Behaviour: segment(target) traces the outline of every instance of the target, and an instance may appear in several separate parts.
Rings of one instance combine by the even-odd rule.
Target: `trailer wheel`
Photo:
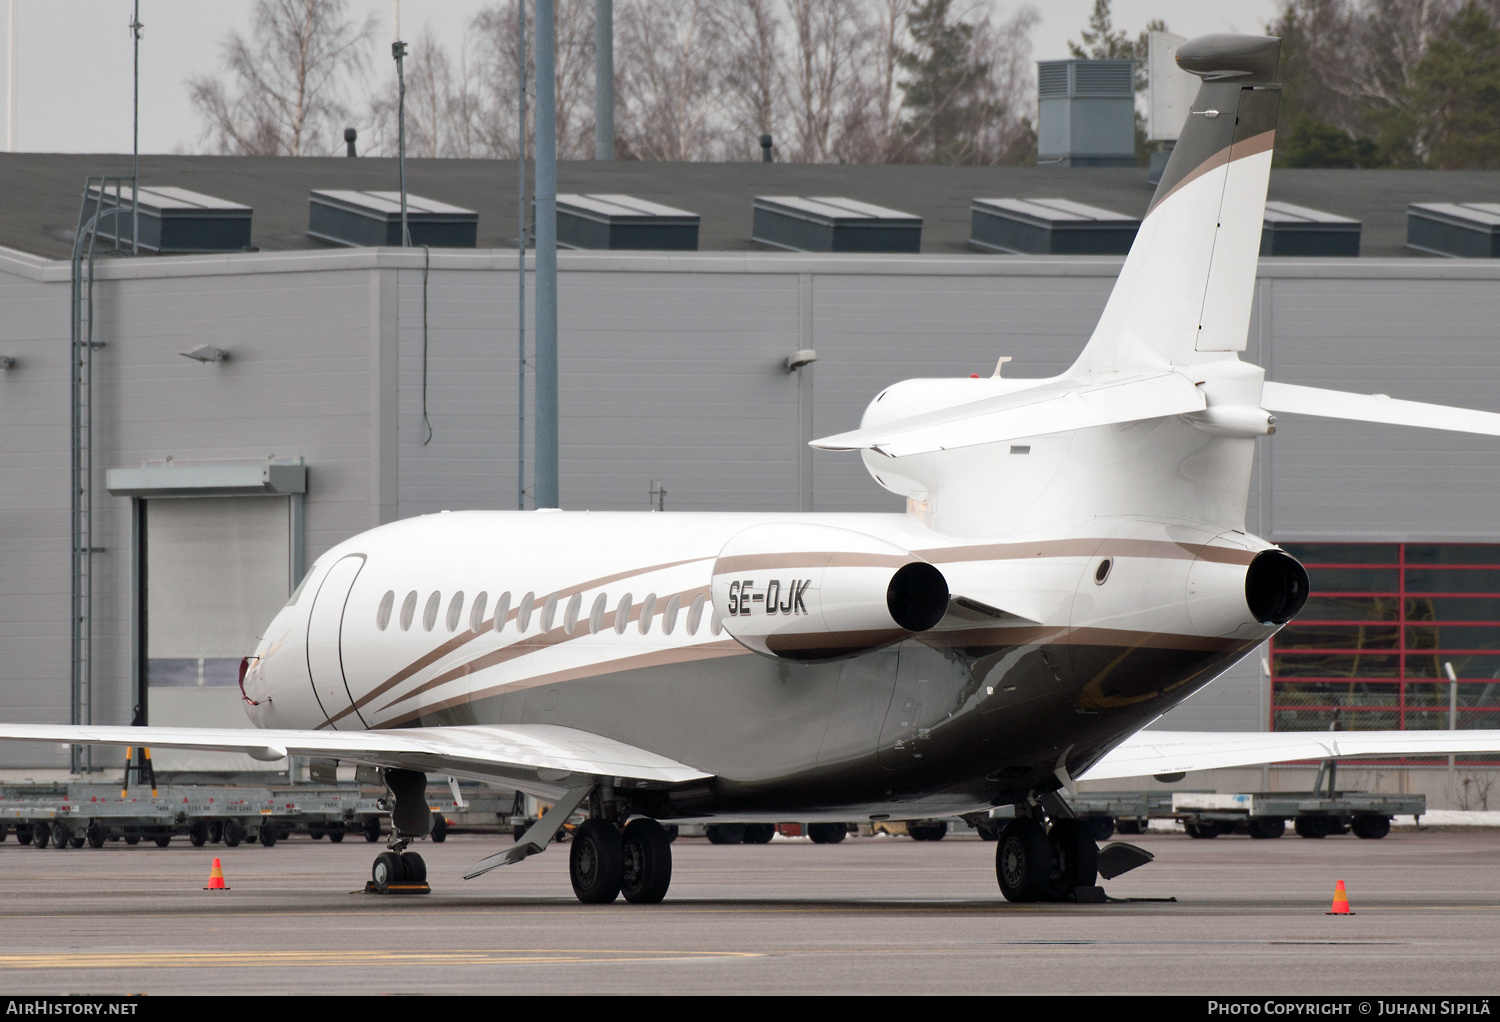
[[[32,824],[31,828],[32,844],[39,849],[47,847],[50,842],[51,830],[51,826],[46,820]]]
[[[202,847],[208,842],[209,834],[208,824],[200,819],[190,824],[188,832],[189,840],[193,847]]]
[[[1183,825],[1189,837],[1197,839],[1210,839],[1218,837],[1220,832],[1217,826],[1211,822],[1188,822]]]
[[[1135,819],[1116,819],[1116,831],[1122,835],[1139,835],[1145,832],[1146,826],[1146,821]]]
[[[59,850],[67,848],[71,842],[71,832],[67,825],[61,821],[54,821],[52,827],[51,838],[54,846]]]
[[[745,836],[745,825],[736,823],[722,823],[720,824],[709,824],[706,829],[706,835],[710,843],[719,845],[738,844],[743,843]]]
[[[774,837],[776,832],[774,824],[758,823],[744,825],[743,844],[768,844]]]
[[[1369,815],[1355,817],[1352,822],[1353,833],[1360,839],[1381,839],[1388,835],[1390,828],[1390,821],[1387,817]]]
[[[447,824],[446,819],[442,813],[434,812],[432,826],[429,837],[436,843],[441,843],[446,840],[447,832]]]
[[[153,840],[157,846],[163,848],[168,847],[172,839],[172,834],[169,832],[167,833],[155,835]]]
[[[86,835],[80,832],[76,832],[71,835],[70,840],[71,848],[80,849],[86,844]]]
[[[132,833],[126,835],[124,839],[127,845],[134,846],[139,844],[140,838],[140,834]]]
[[[261,845],[268,848],[274,846],[277,842],[279,835],[279,830],[275,825],[267,824],[259,827],[259,840]]]
[[[210,843],[218,844],[222,842],[224,831],[223,822],[219,820],[213,820],[208,822],[208,839]]]
[[[328,832],[328,838],[331,843],[338,843],[342,842],[345,836],[345,832],[340,829],[338,830],[332,830]]]
[[[1298,816],[1294,822],[1294,830],[1301,837],[1309,839],[1323,839],[1333,830],[1331,819],[1325,816]]]
[[[104,830],[97,821],[91,821],[86,831],[87,842],[91,848],[98,849],[103,847],[106,842],[106,835]]]
[[[847,826],[842,823],[812,823],[807,825],[806,832],[813,843],[826,844],[832,844],[842,842],[847,835]]]
[[[380,819],[376,816],[366,816],[363,823],[363,832],[367,842],[374,843],[380,841],[381,831],[381,826]]]
[[[1115,832],[1116,828],[1115,820],[1111,816],[1105,815],[1096,815],[1083,818],[1095,842],[1101,842],[1109,840]]]
[[[32,844],[32,827],[28,824],[16,824],[16,836],[19,844],[24,846]]]
[[[244,829],[241,823],[236,819],[231,818],[223,821],[222,838],[225,845],[231,848],[239,846],[244,838]]]
[[[1254,839],[1279,839],[1285,832],[1285,820],[1279,817],[1259,817],[1249,820],[1249,836]]]

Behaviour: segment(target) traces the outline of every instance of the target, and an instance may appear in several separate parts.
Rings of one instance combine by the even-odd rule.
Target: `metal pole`
[[[614,111],[613,0],[595,0],[596,16],[595,142],[595,161],[613,161],[615,150]]]
[[[8,21],[7,38],[8,48],[7,71],[8,76],[7,95],[7,151],[15,152],[16,84],[16,0],[8,0]]]
[[[408,226],[407,189],[406,176],[406,146],[404,112],[405,87],[404,80],[404,58],[407,52],[407,45],[399,39],[392,43],[392,53],[396,63],[398,74],[398,148],[400,203],[401,243],[402,247],[410,247],[411,243]]]
[[[130,27],[133,36],[134,56],[133,100],[133,163],[132,186],[132,242],[131,255],[138,255],[138,227],[139,155],[139,47],[142,25],[139,19],[139,0],[135,0],[134,15]]]
[[[536,401],[534,506],[538,508],[559,508],[558,366],[557,333],[555,24],[555,0],[536,0],[536,244],[537,256],[535,376]]]
[[[525,28],[526,10],[524,1],[517,4],[518,18],[518,449],[517,510],[525,510],[526,376],[526,323],[525,310],[526,288],[526,252],[529,234],[526,201],[526,81],[527,53]]]
[[[1444,662],[1443,669],[1449,681],[1450,696],[1449,703],[1449,731],[1457,731],[1457,676],[1451,662]],[[1455,771],[1456,757],[1451,753],[1448,758],[1448,784],[1450,803],[1450,808],[1456,799],[1455,778]]]

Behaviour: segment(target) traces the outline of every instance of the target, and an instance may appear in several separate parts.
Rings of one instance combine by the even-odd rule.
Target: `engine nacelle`
[[[713,569],[712,599],[726,631],[748,649],[774,658],[800,662],[824,661],[852,656],[894,643],[935,626],[947,612],[949,593],[945,578],[937,568],[903,549],[871,536],[840,528],[799,523],[757,525],[734,536],[722,549]]]

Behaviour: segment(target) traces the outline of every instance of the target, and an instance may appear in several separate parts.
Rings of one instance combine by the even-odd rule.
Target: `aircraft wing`
[[[1267,381],[1263,386],[1261,404],[1268,410],[1277,412],[1493,435],[1500,435],[1500,414],[1464,408],[1396,399],[1383,394],[1368,395]]]
[[[577,784],[571,779],[601,776],[665,786],[706,779],[712,775],[640,748],[574,728],[543,724],[499,726],[452,726],[364,731],[13,724],[0,724],[0,739],[91,745],[195,749],[244,753],[263,761],[275,761],[290,754],[451,775],[470,779],[504,781],[533,793],[553,796]]]
[[[1282,762],[1350,757],[1422,756],[1500,752],[1500,730],[1255,732],[1251,733],[1146,731],[1137,732],[1082,775],[1079,780],[1100,780]]]
[[[1201,411],[1206,407],[1205,394],[1184,376],[1173,372],[1107,377],[1063,378],[1004,395],[811,441],[813,448],[832,451],[870,449],[892,458],[1056,433],[1084,428]]]

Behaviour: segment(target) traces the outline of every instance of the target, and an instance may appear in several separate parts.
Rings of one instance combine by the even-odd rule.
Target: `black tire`
[[[135,846],[139,844],[141,838],[139,834],[127,834],[124,838],[126,844],[130,846]]]
[[[448,825],[445,817],[440,813],[434,812],[432,827],[429,835],[432,841],[440,844],[446,840]]]
[[[71,841],[71,832],[68,826],[61,821],[54,821],[51,830],[51,840],[54,847],[60,850],[67,848]]]
[[[1084,819],[1095,842],[1101,842],[1109,840],[1115,832],[1116,826],[1114,819],[1107,815],[1088,816]]]
[[[909,822],[907,828],[909,836],[918,841],[939,841],[947,834],[947,823],[942,821],[926,821],[924,822]]]
[[[1013,902],[1035,902],[1045,896],[1052,858],[1050,845],[1045,832],[1039,823],[1023,818],[1010,821],[1001,832],[996,851],[996,874],[1002,893],[1007,900]]]
[[[40,849],[46,848],[49,844],[51,839],[51,825],[44,821],[33,824],[31,830],[31,844]]]
[[[1047,899],[1057,901],[1072,897],[1076,887],[1091,887],[1096,884],[1098,848],[1088,823],[1078,819],[1055,820],[1048,833],[1048,842],[1052,857],[1047,881]]]
[[[97,849],[102,848],[106,842],[107,838],[104,830],[96,821],[92,821],[86,831],[87,844],[92,848]]]
[[[1352,820],[1351,825],[1353,832],[1358,838],[1372,840],[1382,839],[1389,834],[1391,825],[1389,818],[1371,815],[1357,816]]]
[[[314,826],[309,829],[309,837],[315,841],[323,839],[325,832],[320,826]]]
[[[168,847],[172,839],[172,834],[168,833],[154,835],[153,841],[158,847],[163,848]]]
[[[223,822],[222,829],[222,839],[226,847],[234,848],[239,846],[244,838],[244,828],[238,820],[231,818]]]
[[[70,841],[71,847],[77,849],[81,849],[87,841],[86,834],[82,832],[76,832],[71,835]]]
[[[975,827],[976,832],[979,836],[981,840],[989,842],[998,841],[999,829],[992,825],[983,824]]]
[[[213,820],[208,822],[208,839],[210,843],[217,844],[223,842],[224,828],[223,820]]]
[[[1286,828],[1285,820],[1279,817],[1258,817],[1250,820],[1248,829],[1251,839],[1277,839],[1283,836]]]
[[[379,817],[375,816],[367,816],[363,823],[363,832],[366,840],[370,843],[374,843],[379,841],[381,837],[381,822]]]
[[[842,842],[847,837],[847,826],[842,823],[812,823],[807,826],[807,832],[810,838],[814,843],[827,844],[834,844]]]
[[[16,825],[16,835],[18,843],[23,846],[27,846],[32,844],[32,829],[30,825],[22,823]]]
[[[338,829],[336,830],[328,831],[328,838],[331,843],[341,843],[344,839],[345,835],[345,831]]]
[[[1189,837],[1197,839],[1210,839],[1218,837],[1220,832],[1217,826],[1211,822],[1189,822],[1183,825]]]
[[[676,824],[663,826],[663,829],[667,837],[669,843],[675,842],[679,838],[680,828]]]
[[[425,882],[427,875],[425,860],[416,852],[407,851],[400,854],[403,879],[409,882]]]
[[[404,869],[401,858],[397,853],[389,851],[378,854],[372,865],[371,880],[373,887],[378,891],[385,892],[392,883],[400,883],[405,877]]]
[[[637,818],[627,823],[622,836],[623,867],[621,889],[626,900],[634,904],[657,904],[663,900],[670,885],[672,868],[670,841],[666,830],[657,821],[647,818]]]
[[[573,836],[570,852],[570,879],[578,900],[586,904],[609,904],[619,896],[623,879],[624,865],[621,835],[612,824],[600,819],[590,818],[581,824]]]
[[[9,825],[0,824],[0,843],[6,842],[9,832]]]
[[[720,845],[740,844],[744,841],[745,833],[745,825],[736,823],[709,824],[706,829],[706,835],[710,843]]]
[[[1321,816],[1298,816],[1294,822],[1294,830],[1301,837],[1308,839],[1323,839],[1330,833],[1329,818]]]
[[[1122,835],[1141,835],[1146,829],[1144,821],[1138,820],[1116,820],[1116,832]]]
[[[744,832],[743,843],[761,845],[770,843],[775,836],[776,828],[774,824],[764,823],[753,823],[744,825]]]
[[[192,847],[202,847],[208,842],[209,834],[209,829],[206,821],[198,820],[189,825],[188,836]]]
[[[273,847],[277,842],[279,838],[279,828],[271,824],[263,824],[259,829],[259,833],[258,838],[261,845],[268,848]]]

